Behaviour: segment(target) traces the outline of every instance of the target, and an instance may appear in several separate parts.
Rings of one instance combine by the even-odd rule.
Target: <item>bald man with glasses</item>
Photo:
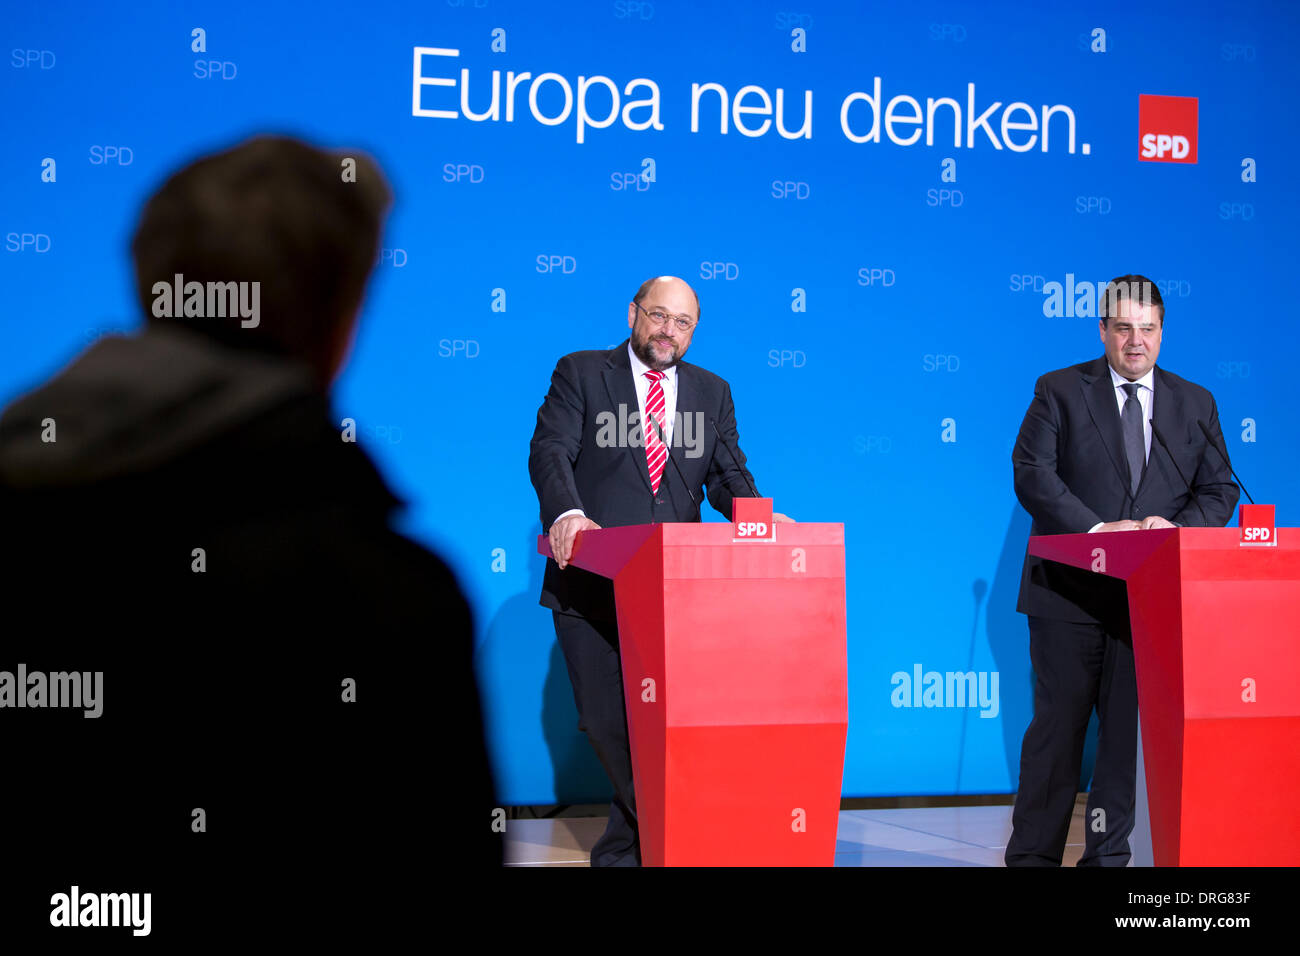
[[[585,731],[614,789],[608,826],[590,853],[592,866],[636,866],[641,862],[612,582],[569,564],[576,536],[583,530],[658,522],[699,521],[702,497],[729,520],[733,499],[757,494],[740,448],[730,387],[721,377],[683,361],[700,321],[697,293],[682,279],[664,276],[645,281],[627,307],[629,338],[610,351],[580,351],[560,358],[539,413],[530,448],[529,469],[555,559],[547,561],[540,603],[550,609],[574,690],[580,729]]]

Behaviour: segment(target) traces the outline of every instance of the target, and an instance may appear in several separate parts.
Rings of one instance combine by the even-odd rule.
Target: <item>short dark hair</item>
[[[250,348],[304,360],[317,371],[324,371],[357,307],[378,252],[383,217],[392,195],[376,163],[356,151],[327,152],[289,137],[259,136],[222,152],[200,158],[173,174],[145,204],[131,245],[139,300],[149,322],[168,322],[192,328],[239,348]],[[160,317],[153,312],[155,282],[171,285],[176,274],[201,283],[259,282],[259,321],[256,327],[241,327],[240,316],[222,318]]]
[[[1121,300],[1129,300],[1143,306],[1156,306],[1159,310],[1159,317],[1162,325],[1164,316],[1164,304],[1159,289],[1153,281],[1143,275],[1124,275],[1111,280],[1107,284],[1098,303],[1099,315],[1105,326]]]
[[[642,283],[632,301],[638,305],[643,301],[654,283],[665,277],[661,276],[657,276],[649,279]],[[698,294],[688,283],[685,283],[692,293],[697,308],[696,321],[700,319],[701,309]]]

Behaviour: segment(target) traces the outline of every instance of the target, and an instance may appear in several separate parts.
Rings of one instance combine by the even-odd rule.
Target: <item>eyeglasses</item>
[[[655,326],[663,326],[671,319],[679,330],[683,332],[689,331],[697,324],[695,320],[686,315],[670,315],[658,310],[647,311],[637,303],[633,303]]]

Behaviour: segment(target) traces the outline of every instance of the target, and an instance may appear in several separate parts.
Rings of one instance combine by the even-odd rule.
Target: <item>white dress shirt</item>
[[[670,452],[672,446],[676,406],[677,384],[676,380],[677,368],[675,364],[666,370],[660,384],[664,394],[665,406],[664,413],[665,421],[661,422]],[[633,351],[629,339],[628,352],[637,397],[639,414],[639,421],[649,428],[645,420],[646,403],[650,382],[645,373],[651,370]],[[573,508],[557,516],[556,521],[572,515],[586,516],[582,508]]]
[[[676,406],[676,380],[677,368],[675,365],[663,371],[665,376],[659,381],[664,394],[665,403],[663,429],[669,448],[672,447],[673,429]],[[651,370],[632,350],[629,342],[628,351],[637,393],[639,411],[641,416],[640,421],[644,422],[646,403],[650,382],[645,373]]]
[[[1152,442],[1151,420],[1153,416],[1154,378],[1154,367],[1134,383],[1139,385],[1138,398],[1142,407],[1146,457],[1149,461]],[[1130,383],[1107,365],[1114,385],[1117,404],[1122,419],[1123,409],[1128,397],[1122,386]]]

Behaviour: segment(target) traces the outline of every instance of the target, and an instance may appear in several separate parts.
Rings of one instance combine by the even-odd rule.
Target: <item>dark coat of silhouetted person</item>
[[[145,207],[132,247],[145,326],[138,335],[102,338],[46,383],[11,403],[0,418],[0,526],[3,530],[5,622],[0,671],[103,672],[100,716],[38,707],[0,709],[6,848],[56,862],[54,892],[72,878],[110,890],[140,884],[154,888],[155,922],[209,911],[184,889],[221,878],[250,888],[248,905],[275,909],[275,893],[417,891],[429,866],[500,864],[500,842],[491,825],[493,797],[471,660],[470,608],[446,564],[389,525],[399,504],[359,445],[344,438],[328,390],[346,355],[389,199],[380,172],[366,157],[329,154],[288,139],[261,138],[199,161],[173,175]],[[223,318],[202,295],[205,315],[170,315],[183,283],[259,283],[256,317],[231,292]]]

